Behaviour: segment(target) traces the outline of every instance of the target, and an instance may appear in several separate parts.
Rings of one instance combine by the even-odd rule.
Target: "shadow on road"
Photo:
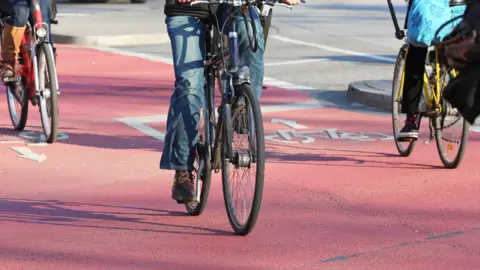
[[[196,226],[179,225],[156,222],[145,220],[148,218],[180,216],[178,217],[188,218],[186,213],[173,211],[145,208],[83,203],[69,202],[54,200],[37,200],[4,198],[0,198],[0,221],[7,221],[16,223],[39,224],[43,224],[59,226],[128,231],[135,231],[192,235],[235,235],[227,231],[204,228]],[[114,223],[107,226],[105,221]]]
[[[270,151],[266,152],[267,163],[303,164],[318,166],[329,166],[352,167],[377,168],[384,168],[395,169],[397,170],[401,168],[406,169],[441,169],[445,167],[441,166],[438,166],[426,164],[420,164],[396,161],[395,158],[403,158],[398,155],[382,152],[349,150],[345,149],[307,148],[302,148],[303,151],[309,151],[309,153],[303,153],[299,152],[291,153],[282,153]],[[298,150],[298,146],[288,146],[281,144],[282,149],[289,147],[291,147]],[[385,161],[385,157],[391,159],[391,161]],[[280,146],[278,143],[276,146]]]

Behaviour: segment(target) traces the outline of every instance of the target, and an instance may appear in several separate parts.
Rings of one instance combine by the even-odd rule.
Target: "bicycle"
[[[49,32],[48,25],[42,21],[42,13],[38,1],[40,0],[30,0],[33,7],[33,26],[28,22],[21,45],[16,67],[16,77],[12,80],[5,81],[7,98],[10,116],[14,129],[20,131],[24,130],[28,118],[29,100],[33,106],[39,105],[39,110],[41,117],[43,131],[45,139],[48,143],[52,143],[56,140],[58,132],[58,101],[57,97],[59,88],[53,49],[49,41]],[[9,15],[2,14],[0,21],[0,30],[3,34],[4,25]],[[56,20],[51,23],[56,24]],[[20,104],[20,108],[16,107]]]
[[[456,77],[458,73],[456,70],[448,67],[442,55],[443,51],[438,47],[441,43],[438,40],[433,42],[433,49],[428,50],[422,95],[419,104],[419,116],[417,120],[417,127],[419,130],[421,123],[421,118],[425,117],[429,117],[429,139],[424,143],[428,144],[435,138],[438,154],[445,168],[457,168],[462,160],[465,152],[468,139],[469,124],[448,102],[443,99],[443,90],[447,84],[449,79]],[[406,38],[406,22],[403,30],[400,30],[393,6],[391,0],[387,0],[394,26],[396,31],[394,36],[400,40],[405,39],[405,44],[400,47],[395,66],[392,88],[392,120],[396,147],[400,155],[405,157],[411,154],[416,144],[417,140],[412,140],[398,141],[398,134],[400,130],[399,121],[401,114],[401,108],[405,70],[405,62],[409,46]],[[454,139],[446,138],[444,130],[457,124],[461,124],[461,132],[458,149],[451,159],[447,154],[454,151],[453,143],[458,143]],[[460,18],[459,16],[444,24],[442,28]],[[455,1],[451,6],[457,5],[459,1]],[[435,36],[437,37],[440,30],[438,29]],[[428,68],[433,69],[429,74]],[[446,146],[442,143],[446,141]]]
[[[200,114],[194,173],[196,196],[196,201],[177,203],[184,203],[189,214],[195,216],[200,215],[206,207],[211,182],[212,172],[218,173],[221,169],[224,202],[229,221],[236,234],[247,235],[252,231],[258,218],[263,194],[265,161],[264,154],[264,139],[263,120],[260,106],[250,84],[250,72],[248,66],[239,66],[239,50],[237,40],[238,35],[235,29],[235,19],[239,12],[238,8],[243,8],[242,15],[246,17],[248,12],[252,18],[251,10],[246,8],[255,3],[242,0],[201,0],[190,3],[193,5],[201,3],[214,4],[227,4],[233,11],[229,17],[232,21],[232,30],[228,34],[228,47],[223,45],[225,41],[222,35],[225,25],[215,28],[216,23],[212,20],[207,20],[205,24],[206,29],[205,40],[206,45],[205,74],[205,98]],[[243,170],[243,174],[253,172],[255,183],[247,186],[242,186],[241,195],[250,194],[254,195],[251,200],[239,199],[234,192],[239,189],[239,185],[231,182],[236,175],[237,170]],[[254,39],[250,39],[250,49],[254,52],[258,49],[258,45],[255,24],[251,24]],[[221,100],[218,110],[218,118],[215,106],[215,82],[218,77],[218,87],[221,94]],[[246,146],[244,150],[234,149],[236,138],[246,137]],[[243,209],[237,209],[239,200]],[[246,25],[249,20],[245,19]]]

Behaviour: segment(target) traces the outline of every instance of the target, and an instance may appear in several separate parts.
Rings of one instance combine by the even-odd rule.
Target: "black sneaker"
[[[174,181],[172,189],[172,199],[176,200],[179,203],[185,203],[193,201],[196,199],[196,193],[194,187],[194,181],[193,176],[190,172],[182,171],[177,171],[174,177]]]
[[[397,141],[409,141],[416,140],[418,137],[417,116],[418,115],[411,114],[407,115],[407,120],[405,121],[405,125],[398,134]]]

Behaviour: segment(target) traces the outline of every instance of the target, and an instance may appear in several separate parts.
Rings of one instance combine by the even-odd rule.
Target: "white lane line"
[[[59,12],[58,14],[57,12],[57,17],[83,17],[90,16],[93,15],[89,13],[85,13],[69,12]]]
[[[334,47],[304,41],[293,39],[286,37],[278,35],[272,35],[268,37],[271,38],[281,41],[294,44],[312,47],[328,51],[339,53],[356,56],[360,56],[368,58],[375,60],[382,61],[390,63],[395,63],[397,59],[387,57],[377,56],[369,54],[356,51],[346,50]]]
[[[24,141],[0,141],[0,144],[23,144],[26,142]]]
[[[480,133],[480,126],[472,126],[470,127],[470,131],[471,131],[475,132]]]
[[[264,66],[277,66],[292,65],[309,63],[318,62],[324,62],[329,60],[327,59],[303,59],[301,60],[293,60],[289,61],[277,62],[265,63]]]
[[[173,59],[171,58],[164,57],[145,53],[141,53],[133,52],[127,50],[114,48],[93,46],[89,48],[91,48],[100,51],[106,52],[132,57],[137,57],[141,59],[150,60],[150,61],[159,62],[171,65],[173,65]],[[264,84],[280,88],[287,90],[302,91],[311,91],[316,89],[308,86],[298,85],[286,82],[272,78],[264,77]]]
[[[308,109],[314,109],[321,108],[325,107],[318,102],[316,101],[308,101],[306,102],[302,102],[286,104],[278,105],[273,105],[261,106],[261,109],[262,113],[282,112],[291,111],[301,110]]]

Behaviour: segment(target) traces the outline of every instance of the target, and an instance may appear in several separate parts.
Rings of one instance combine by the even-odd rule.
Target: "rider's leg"
[[[402,113],[407,113],[407,119],[405,125],[400,132],[398,138],[411,138],[415,139],[418,138],[418,129],[416,124],[418,115],[418,107],[423,87],[425,67],[425,61],[427,53],[427,48],[417,47],[410,45],[408,51],[406,60],[405,77],[403,90],[402,107]]]
[[[167,16],[166,21],[168,33],[170,38],[173,57],[175,78],[175,88],[170,100],[170,106],[167,121],[167,128],[162,156],[160,162],[160,169],[175,170],[176,172],[172,189],[172,198],[179,201],[190,201],[195,199],[195,193],[191,173],[195,156],[195,148],[197,140],[199,113],[203,104],[204,90],[204,38],[205,34],[204,23],[199,19],[189,16]]]
[[[1,47],[2,69],[1,75],[2,79],[8,79],[15,76],[14,68],[25,29],[25,27],[29,14],[29,10],[27,2],[24,0],[10,0],[8,14],[10,14],[10,19],[6,23],[3,32],[3,37]]]

